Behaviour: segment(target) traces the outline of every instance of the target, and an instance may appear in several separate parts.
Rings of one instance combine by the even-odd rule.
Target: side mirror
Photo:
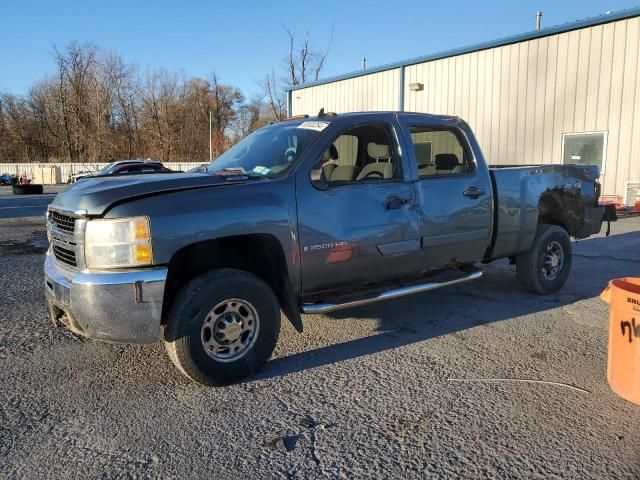
[[[310,180],[314,187],[320,190],[326,190],[329,185],[324,173],[324,169],[318,168],[311,170],[310,175]]]

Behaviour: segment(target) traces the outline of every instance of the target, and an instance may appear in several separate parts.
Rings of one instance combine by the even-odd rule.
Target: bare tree
[[[275,72],[270,73],[272,74],[267,74],[262,82],[262,86],[272,120],[277,121],[281,121],[287,114],[287,108],[286,91],[278,81]]]
[[[211,90],[213,98],[212,113],[213,141],[214,151],[217,156],[228,148],[226,133],[231,121],[235,114],[234,109],[245,100],[242,94],[237,88],[220,83],[215,72],[211,73]]]
[[[38,145],[36,159],[42,161],[48,159],[56,150],[61,140],[59,128],[59,124],[56,120],[55,115],[55,100],[51,97],[50,93],[52,86],[47,80],[37,83],[30,89],[27,99],[29,103],[29,108],[33,123],[38,132],[32,140],[32,141]]]
[[[313,80],[318,80],[325,65],[333,39],[333,28],[331,31],[328,43],[326,49],[322,51],[316,50],[311,46],[308,31],[301,42],[296,42],[295,36],[289,28],[283,27],[289,38],[289,50],[286,62],[287,66],[287,74],[285,78],[285,83],[289,86],[301,84]]]
[[[92,114],[95,100],[90,97],[91,86],[95,84],[96,66],[96,48],[90,44],[84,45],[72,43],[63,51],[54,48],[55,57],[58,69],[58,94],[65,132],[65,143],[69,160],[73,161],[88,160],[89,148],[95,124]]]
[[[278,79],[275,72],[266,75],[260,83],[266,103],[272,120],[281,121],[287,114],[287,99],[286,92],[288,88],[310,81],[319,79],[326,64],[333,38],[333,28],[330,34],[325,50],[318,50],[312,47],[308,33],[305,34],[303,40],[298,42],[294,33],[285,25],[284,29],[288,38],[288,53],[284,61],[283,75]]]
[[[142,128],[147,134],[147,141],[146,150],[162,160],[168,160],[172,154],[173,129],[177,120],[173,114],[176,109],[179,88],[177,75],[171,74],[164,69],[159,69],[154,71],[147,72],[144,86],[141,93],[142,110],[143,116]]]
[[[36,81],[25,96],[0,94],[0,162],[33,161],[73,161],[106,162],[124,158],[145,157],[165,160],[206,161],[209,150],[209,111],[212,116],[213,143],[217,155],[234,143],[272,118],[285,116],[286,101],[275,74],[271,75],[274,110],[259,97],[246,102],[239,88],[221,81],[214,72],[209,78],[189,78],[160,68],[141,74],[136,66],[127,63],[116,52],[104,52],[90,44],[73,43],[61,49],[54,48],[55,73]]]
[[[5,119],[9,125],[9,130],[12,134],[14,138],[20,146],[24,156],[28,161],[32,161],[31,148],[31,143],[29,139],[29,131],[28,116],[24,100],[10,95],[5,95],[2,100]]]
[[[231,125],[232,134],[230,139],[235,143],[247,135],[266,124],[268,115],[265,111],[267,107],[260,97],[255,97],[248,102],[241,105],[237,108],[235,117]]]
[[[134,96],[137,95],[139,87],[136,76],[136,71],[135,67],[125,64],[121,56],[113,52],[105,56],[103,63],[103,72],[107,89],[110,94],[110,99],[113,103],[109,120],[112,124],[122,126],[125,130],[126,140],[127,157],[132,158],[138,154],[139,147],[138,138],[138,127],[136,105],[133,100]]]

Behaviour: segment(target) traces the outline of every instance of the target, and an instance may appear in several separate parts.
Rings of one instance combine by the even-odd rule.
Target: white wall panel
[[[607,131],[606,165],[602,180],[605,194],[623,194],[626,181],[640,181],[640,16],[609,23],[431,61],[405,67],[404,110],[440,114],[457,115],[467,120],[475,131],[485,155],[492,164],[508,164],[557,163],[562,161],[562,134],[597,131]],[[327,111],[398,110],[400,69],[390,70],[293,91],[293,114],[315,114],[323,106]],[[411,83],[424,83],[423,91],[413,92],[408,88]]]
[[[355,111],[386,111],[399,109],[399,69],[394,69],[330,83],[292,91],[292,115],[316,115],[322,107],[328,112],[341,113]]]

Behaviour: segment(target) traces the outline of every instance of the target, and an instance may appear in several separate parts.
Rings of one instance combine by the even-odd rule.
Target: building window
[[[604,171],[606,155],[607,132],[586,132],[582,133],[568,133],[563,135],[563,164],[582,164],[597,165],[602,173]]]

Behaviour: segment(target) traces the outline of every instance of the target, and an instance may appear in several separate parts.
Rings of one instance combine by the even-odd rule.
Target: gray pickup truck
[[[279,336],[281,310],[299,332],[303,329],[301,313],[321,313],[456,284],[481,277],[477,264],[509,257],[524,289],[541,294],[557,291],[566,281],[572,262],[570,237],[583,239],[601,230],[604,208],[599,206],[598,167],[586,165],[555,165],[489,168],[469,125],[459,118],[394,112],[337,114],[320,114],[315,118],[293,118],[261,129],[248,136],[210,164],[193,173],[85,179],[57,195],[46,214],[50,246],[45,263],[45,290],[54,323],[91,338],[119,342],[152,342],[163,339],[172,362],[190,379],[208,385],[231,384],[257,371],[269,359]]]

